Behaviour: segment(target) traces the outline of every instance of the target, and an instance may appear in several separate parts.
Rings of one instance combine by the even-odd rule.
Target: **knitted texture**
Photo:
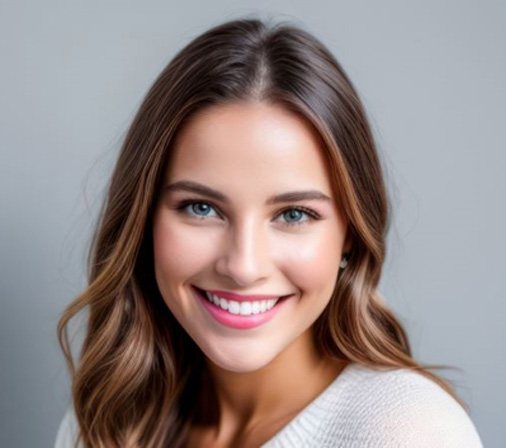
[[[262,448],[319,448],[323,447],[358,448],[380,447],[385,448],[403,447],[418,448],[481,448],[482,444],[475,427],[466,412],[450,395],[434,382],[418,373],[405,369],[388,370],[384,369],[374,369],[356,364],[349,364],[331,384],[280,431],[262,446]]]
[[[455,400],[437,384],[418,373],[405,369],[374,369],[353,363],[347,366],[334,381],[283,428],[260,448],[396,448],[400,447],[419,448],[482,448],[481,440],[469,416]],[[77,425],[70,409],[60,424],[54,448],[73,448]]]

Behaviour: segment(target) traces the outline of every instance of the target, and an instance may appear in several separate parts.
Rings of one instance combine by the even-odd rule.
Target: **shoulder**
[[[350,440],[360,440],[362,446],[377,446],[392,447],[396,446],[447,448],[476,448],[483,447],[475,427],[467,413],[456,400],[437,384],[421,374],[407,369],[375,369],[352,363],[344,372],[338,388],[333,395],[335,406],[331,414],[332,428],[348,427]]]
[[[76,442],[78,431],[78,426],[76,418],[72,408],[68,408],[60,423],[57,433],[54,448],[74,448]]]

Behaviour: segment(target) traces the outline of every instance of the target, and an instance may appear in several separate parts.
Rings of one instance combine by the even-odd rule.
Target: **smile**
[[[229,300],[206,291],[205,291],[207,299],[211,302],[232,314],[239,314],[245,316],[262,313],[273,308],[279,299],[280,298],[258,301],[244,301],[240,302],[233,300]]]
[[[292,296],[293,294],[282,296],[242,296],[232,293],[221,292],[220,295],[192,286],[192,287],[203,306],[216,321],[226,326],[239,329],[249,329],[260,325],[272,319],[286,299]],[[231,296],[240,300],[234,300],[230,299]],[[222,297],[225,294],[228,298]],[[257,299],[255,300],[246,300],[248,299]]]

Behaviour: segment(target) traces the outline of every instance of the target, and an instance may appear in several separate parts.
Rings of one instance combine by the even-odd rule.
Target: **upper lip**
[[[232,300],[240,302],[245,301],[256,301],[269,300],[281,298],[288,295],[261,295],[257,294],[253,295],[243,295],[231,292],[220,290],[202,290],[217,296],[228,300]]]

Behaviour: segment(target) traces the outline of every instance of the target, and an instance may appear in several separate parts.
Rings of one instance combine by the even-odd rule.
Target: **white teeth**
[[[240,305],[240,314],[243,315],[249,315],[253,314],[252,311],[252,303],[250,302],[242,302]]]
[[[262,313],[271,309],[279,299],[275,299],[259,301],[251,301],[239,302],[222,298],[212,294],[206,291],[206,295],[209,301],[229,312],[232,314],[238,314],[246,316]]]
[[[239,302],[233,301],[229,301],[227,311],[233,314],[240,314],[240,306]]]

